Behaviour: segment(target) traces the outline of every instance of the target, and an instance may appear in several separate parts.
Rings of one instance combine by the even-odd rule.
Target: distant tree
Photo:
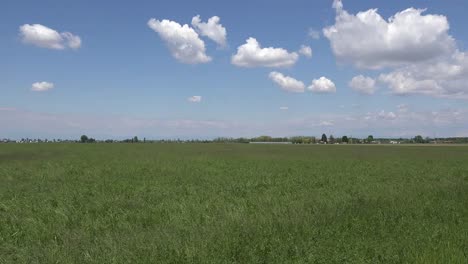
[[[321,141],[325,143],[327,143],[328,142],[326,134],[322,134]]]
[[[369,135],[367,138],[367,142],[370,143],[374,141],[374,139],[372,135]]]
[[[348,137],[347,136],[343,136],[342,138],[342,142],[344,143],[348,143],[349,141]]]
[[[80,138],[80,142],[83,143],[87,143],[89,139],[88,138],[86,135],[82,135]]]
[[[425,142],[422,136],[421,135],[417,135],[414,139],[414,142],[417,143],[425,143]]]
[[[329,141],[332,145],[333,144],[335,143],[335,139],[333,135],[330,135],[329,137]]]
[[[134,138],[133,136],[132,142],[137,143],[138,143],[138,138],[136,135]]]

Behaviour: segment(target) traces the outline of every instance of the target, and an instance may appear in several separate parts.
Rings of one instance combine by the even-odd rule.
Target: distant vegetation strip
[[[136,136],[128,139],[104,139],[98,140],[83,134],[79,139],[51,139],[29,138],[14,139],[4,138],[0,140],[0,143],[58,143],[62,142],[71,143],[276,143],[299,144],[468,144],[468,137],[444,137],[437,138],[423,137],[419,134],[413,138],[374,138],[373,134],[365,138],[351,137],[346,136],[338,137],[331,135],[322,134],[320,138],[313,136],[276,137],[266,136],[262,136],[250,138],[242,137],[237,138],[225,137],[220,137],[212,139],[147,139],[145,138],[141,139]]]

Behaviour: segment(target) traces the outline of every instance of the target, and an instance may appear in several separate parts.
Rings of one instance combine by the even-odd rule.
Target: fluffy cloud
[[[64,32],[60,33],[55,30],[39,24],[23,24],[19,29],[21,38],[24,43],[31,44],[39,47],[53,49],[62,50],[67,48],[76,49],[80,48],[81,44],[81,38],[69,32]]]
[[[183,63],[191,64],[206,63],[212,60],[206,53],[205,43],[199,37],[195,30],[186,24],[182,25],[176,22],[168,20],[164,20],[160,21],[153,18],[148,21],[148,26],[153,30],[158,33],[162,40],[166,42],[166,44],[174,58]]]
[[[199,15],[193,17],[191,22],[193,27],[198,31],[200,35],[205,36],[216,42],[219,46],[224,47],[226,46],[226,34],[227,36],[226,29],[219,23],[221,19],[217,16],[210,17],[207,22],[202,22]]]
[[[250,38],[246,40],[246,43],[238,47],[237,54],[233,55],[231,59],[232,64],[241,67],[288,67],[294,65],[298,59],[298,54],[295,52],[289,52],[282,48],[272,48],[274,47],[262,48],[259,42],[254,38]]]
[[[386,74],[380,75],[379,79],[382,83],[387,84],[390,89],[396,94],[401,95],[416,93],[431,95],[441,93],[443,88],[439,86],[436,80],[430,79],[419,79],[412,77],[412,73],[400,70]]]
[[[349,82],[349,86],[354,90],[362,94],[373,94],[375,91],[375,87],[376,81],[370,77],[366,77],[362,75],[358,75],[358,76],[353,77],[351,81]]]
[[[306,57],[312,57],[312,50],[310,46],[301,45],[301,47],[299,51],[298,52],[302,55]]]
[[[188,98],[188,101],[193,103],[197,103],[201,102],[202,98],[202,96],[192,96]]]
[[[336,91],[336,87],[334,83],[330,80],[325,77],[321,77],[318,79],[314,79],[311,84],[308,88],[310,90],[317,93],[335,93]]]
[[[280,107],[279,109],[284,111],[289,110],[289,107],[285,106]]]
[[[339,0],[335,0],[333,5],[337,12],[335,25],[324,29],[324,34],[330,41],[334,53],[338,60],[351,63],[360,68],[376,69],[390,68],[389,72],[381,73],[376,81],[390,89],[394,95],[404,95],[419,94],[442,98],[468,99],[468,53],[459,50],[453,37],[448,33],[449,25],[447,17],[440,15],[423,14],[425,10],[410,8],[398,13],[386,20],[379,15],[376,9],[360,12],[355,15],[349,13],[343,9],[343,3]],[[360,86],[366,86],[363,78]],[[370,85],[371,81],[365,81]]]
[[[31,90],[34,91],[40,92],[49,90],[54,88],[54,84],[49,82],[36,82],[32,84],[32,86]]]
[[[468,99],[468,69],[468,55],[464,52],[455,52],[453,55],[446,58],[442,58],[429,64],[419,63],[399,68],[388,73],[381,74],[378,80],[382,83],[388,86],[393,93],[398,95],[419,94],[429,95],[435,97]]]
[[[341,61],[351,63],[361,68],[378,69],[390,66],[400,66],[410,63],[427,61],[453,52],[455,48],[455,40],[448,34],[449,24],[445,16],[440,15],[422,14],[426,10],[410,8],[397,13],[386,21],[374,8],[354,15],[344,10],[341,1],[335,1],[333,5],[337,12],[335,25],[323,29],[324,36],[329,39],[335,56]]]
[[[284,90],[290,92],[302,93],[305,89],[305,87],[304,83],[293,78],[288,76],[286,76],[278,72],[272,72],[269,74],[269,78]]]

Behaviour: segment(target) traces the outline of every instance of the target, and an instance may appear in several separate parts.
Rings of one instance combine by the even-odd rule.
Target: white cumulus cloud
[[[166,44],[174,58],[183,63],[191,64],[206,63],[212,60],[206,53],[205,43],[199,37],[197,32],[187,24],[181,25],[177,22],[164,19],[165,20],[160,21],[153,18],[148,21],[148,26],[153,30],[158,33],[161,38]]]
[[[305,87],[304,83],[293,78],[288,76],[283,75],[282,73],[276,72],[270,72],[269,77],[269,78],[284,90],[290,92],[302,93],[305,89]]]
[[[335,24],[323,30],[325,37],[329,39],[334,54],[340,61],[351,63],[361,68],[378,69],[390,66],[401,66],[409,63],[426,61],[453,52],[455,48],[455,40],[448,34],[449,24],[446,17],[441,15],[423,14],[424,9],[409,8],[394,15],[387,20],[380,15],[377,9],[372,9],[355,14],[350,14],[344,9],[341,1],[334,1],[333,5],[337,12]]]
[[[429,95],[434,97],[468,99],[468,69],[468,54],[465,52],[457,52],[450,56],[436,60],[429,64],[419,63],[396,69],[388,73],[384,73],[380,75],[378,80],[389,88],[394,94],[401,95],[418,94]]]
[[[227,33],[225,28],[220,23],[220,18],[217,16],[210,17],[207,22],[202,22],[200,16],[198,15],[192,18],[192,25],[197,31],[200,35],[205,36],[216,42],[219,46],[224,47],[226,46],[226,37]]]
[[[349,86],[354,90],[362,94],[367,94],[369,95],[374,93],[375,92],[375,88],[376,82],[375,80],[369,77],[366,77],[362,75],[358,75],[358,76],[353,77],[351,81],[349,82]]]
[[[62,50],[67,48],[76,49],[80,48],[81,44],[81,39],[80,37],[69,32],[64,32],[60,33],[55,30],[40,24],[23,24],[19,29],[22,42],[27,44],[31,44],[39,47],[53,49]]]
[[[44,82],[36,82],[32,84],[32,86],[31,90],[34,91],[40,92],[49,90],[54,88],[54,84],[53,83],[42,81]]]
[[[329,79],[328,79],[325,77],[321,77],[318,79],[314,79],[311,84],[311,85],[307,88],[313,92],[320,93],[335,93],[336,91],[336,87],[334,83]]]
[[[254,38],[250,38],[246,40],[246,43],[238,47],[236,54],[232,56],[231,60],[232,64],[242,67],[288,67],[293,65],[297,62],[298,58],[298,54],[295,52],[289,52],[282,48],[276,48],[270,47],[266,48],[262,48],[259,42]]]
[[[197,103],[201,102],[202,98],[202,96],[192,96],[188,98],[189,103],[190,102]]]
[[[323,30],[325,36],[329,39],[333,51],[338,61],[350,63],[358,67],[376,70],[387,69],[375,81],[391,90],[392,94],[399,95],[426,95],[441,98],[468,99],[468,53],[459,49],[454,38],[449,33],[449,23],[447,17],[440,15],[426,14],[424,9],[409,8],[397,13],[386,20],[378,12],[376,8],[350,15],[343,7],[342,1],[335,0],[333,5],[336,10],[336,19],[335,24]]]
[[[302,45],[301,46],[301,47],[298,52],[302,55],[309,58],[312,57],[312,50],[310,46]]]

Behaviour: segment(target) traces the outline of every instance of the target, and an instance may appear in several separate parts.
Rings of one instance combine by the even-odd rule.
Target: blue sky
[[[3,1],[0,10],[0,138],[43,137],[75,138],[84,133],[99,138],[121,138],[136,135],[149,138],[209,138],[219,136],[254,136],[266,134],[276,136],[311,135],[318,136],[323,132],[334,135],[412,137],[419,133],[425,136],[468,136],[468,52],[465,56],[468,30],[464,13],[468,6],[466,1],[310,1],[187,1],[183,3],[165,1],[25,1]],[[303,55],[298,51],[302,45],[310,47],[313,56]],[[254,38],[258,47],[249,53],[254,46],[245,44],[248,38]],[[175,52],[191,46],[184,56],[176,58]],[[199,29],[191,21],[198,14],[202,25]],[[214,25],[204,24],[215,15],[220,19]],[[196,60],[193,51],[206,58]],[[226,45],[221,45],[214,40],[225,40]],[[194,96],[201,96],[196,100],[189,100]],[[201,42],[204,49],[196,48]],[[180,30],[185,23],[186,31]]]

